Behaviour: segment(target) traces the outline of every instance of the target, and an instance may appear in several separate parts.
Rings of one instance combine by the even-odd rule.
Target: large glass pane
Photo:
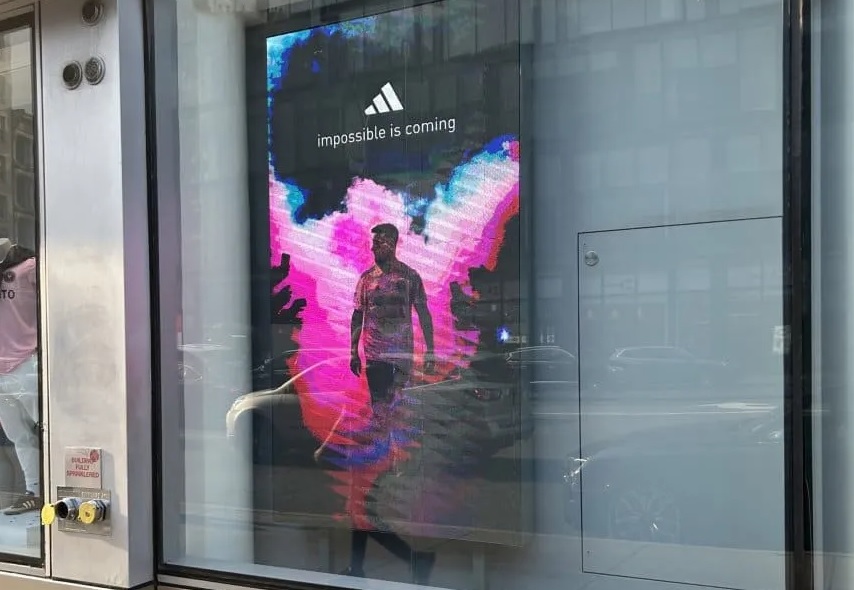
[[[41,558],[42,552],[39,512],[42,506],[41,470],[38,282],[37,203],[35,183],[35,152],[33,44],[33,31],[29,17],[0,22],[0,429],[0,510],[0,553],[29,558]]]
[[[150,3],[156,83],[160,273],[163,564],[329,585],[364,587],[363,578],[457,589],[718,587],[752,589],[784,586],[785,506],[783,430],[782,11],[778,1],[586,0],[464,0],[300,3],[270,2],[264,11],[252,5],[156,0]]]

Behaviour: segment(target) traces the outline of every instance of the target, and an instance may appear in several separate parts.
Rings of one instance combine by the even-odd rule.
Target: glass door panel
[[[42,559],[42,537],[39,516],[42,500],[41,472],[40,367],[38,224],[38,203],[36,185],[36,155],[34,89],[34,30],[32,13],[0,21],[0,560],[33,561]]]

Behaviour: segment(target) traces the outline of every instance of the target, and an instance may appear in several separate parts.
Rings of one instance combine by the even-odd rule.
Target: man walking
[[[403,387],[410,377],[414,344],[412,324],[412,309],[417,312],[425,341],[426,348],[425,371],[432,372],[434,365],[433,323],[427,304],[423,281],[416,271],[396,258],[396,249],[399,236],[397,228],[391,224],[380,224],[373,228],[372,250],[376,264],[360,276],[355,293],[355,308],[351,321],[351,371],[360,376],[362,367],[358,349],[360,338],[363,344],[366,364],[365,369],[372,403],[389,403],[396,391]]]
[[[351,371],[357,376],[361,375],[362,363],[358,349],[361,340],[365,356],[365,370],[376,427],[379,432],[389,432],[382,423],[388,419],[396,396],[409,380],[413,366],[414,343],[412,309],[418,314],[426,349],[425,372],[432,372],[434,365],[434,346],[432,318],[428,309],[423,281],[416,271],[397,259],[396,252],[399,235],[396,226],[385,223],[372,228],[372,249],[375,265],[360,276],[355,292],[355,307],[351,321]],[[365,523],[361,515],[351,514],[353,521],[351,559],[346,575],[364,576],[363,566],[368,536],[372,537],[399,559],[410,562],[415,583],[426,584],[435,561],[435,554],[414,551],[406,542],[394,533],[371,530],[370,523]],[[370,490],[351,490],[351,511],[358,510],[356,498],[367,494]],[[351,487],[360,481],[354,472]]]

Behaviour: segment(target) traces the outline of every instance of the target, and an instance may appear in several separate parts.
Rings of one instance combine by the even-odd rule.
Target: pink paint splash
[[[373,264],[370,248],[370,228],[379,223],[394,223],[401,231],[397,256],[422,275],[434,324],[436,352],[438,359],[458,364],[474,353],[478,345],[476,333],[456,331],[450,308],[451,299],[450,284],[457,281],[467,294],[477,296],[469,286],[469,270],[482,266],[493,269],[503,243],[505,223],[519,211],[518,177],[518,142],[508,142],[505,157],[488,154],[478,156],[459,168],[445,192],[453,198],[434,201],[427,215],[426,237],[406,231],[410,223],[402,197],[369,180],[355,179],[346,196],[347,213],[334,213],[320,220],[310,220],[301,225],[294,222],[284,185],[270,177],[270,215],[271,265],[277,264],[283,252],[291,256],[290,273],[286,281],[293,291],[293,298],[304,298],[308,303],[301,316],[304,323],[294,338],[304,352],[295,356],[293,370],[302,371],[335,354],[346,355],[355,288],[359,275]],[[367,384],[344,369],[347,363],[339,363],[328,370],[311,370],[298,388],[307,425],[319,440],[325,438],[339,414],[329,406],[350,407],[368,401]],[[415,316],[416,362],[423,352],[424,342]]]
[[[355,377],[349,370],[350,321],[354,306],[354,291],[360,274],[374,265],[370,248],[371,228],[380,223],[394,223],[400,231],[398,258],[419,272],[423,279],[434,324],[434,337],[439,370],[433,381],[443,378],[454,367],[465,367],[478,346],[478,332],[456,330],[451,309],[451,283],[457,282],[468,296],[479,298],[469,283],[469,270],[482,267],[493,271],[504,243],[506,223],[519,213],[519,142],[505,142],[503,154],[482,153],[458,168],[442,195],[429,206],[423,236],[407,231],[411,222],[402,196],[366,179],[354,179],[346,196],[346,213],[335,212],[319,220],[307,220],[303,225],[294,222],[288,186],[276,181],[271,171],[269,183],[271,266],[277,265],[283,253],[290,255],[290,273],[284,282],[292,288],[293,298],[304,298],[307,304],[301,315],[302,325],[293,336],[301,351],[290,361],[292,375],[308,370],[296,383],[305,425],[320,442],[333,431],[329,444],[354,445],[348,434],[366,427],[373,420],[365,376]],[[335,487],[348,498],[349,513],[356,524],[364,524],[359,506],[375,477],[388,468],[388,455],[369,465],[349,471],[349,486],[344,479]],[[424,343],[417,316],[413,313],[416,372],[422,359]],[[428,379],[421,374],[420,383]]]

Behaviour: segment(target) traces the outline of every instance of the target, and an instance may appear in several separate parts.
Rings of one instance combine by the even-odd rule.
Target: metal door
[[[783,357],[774,342],[783,318],[781,219],[773,218],[579,234],[580,458],[585,459],[579,478],[584,570],[589,572],[731,588],[784,587],[784,540]]]

